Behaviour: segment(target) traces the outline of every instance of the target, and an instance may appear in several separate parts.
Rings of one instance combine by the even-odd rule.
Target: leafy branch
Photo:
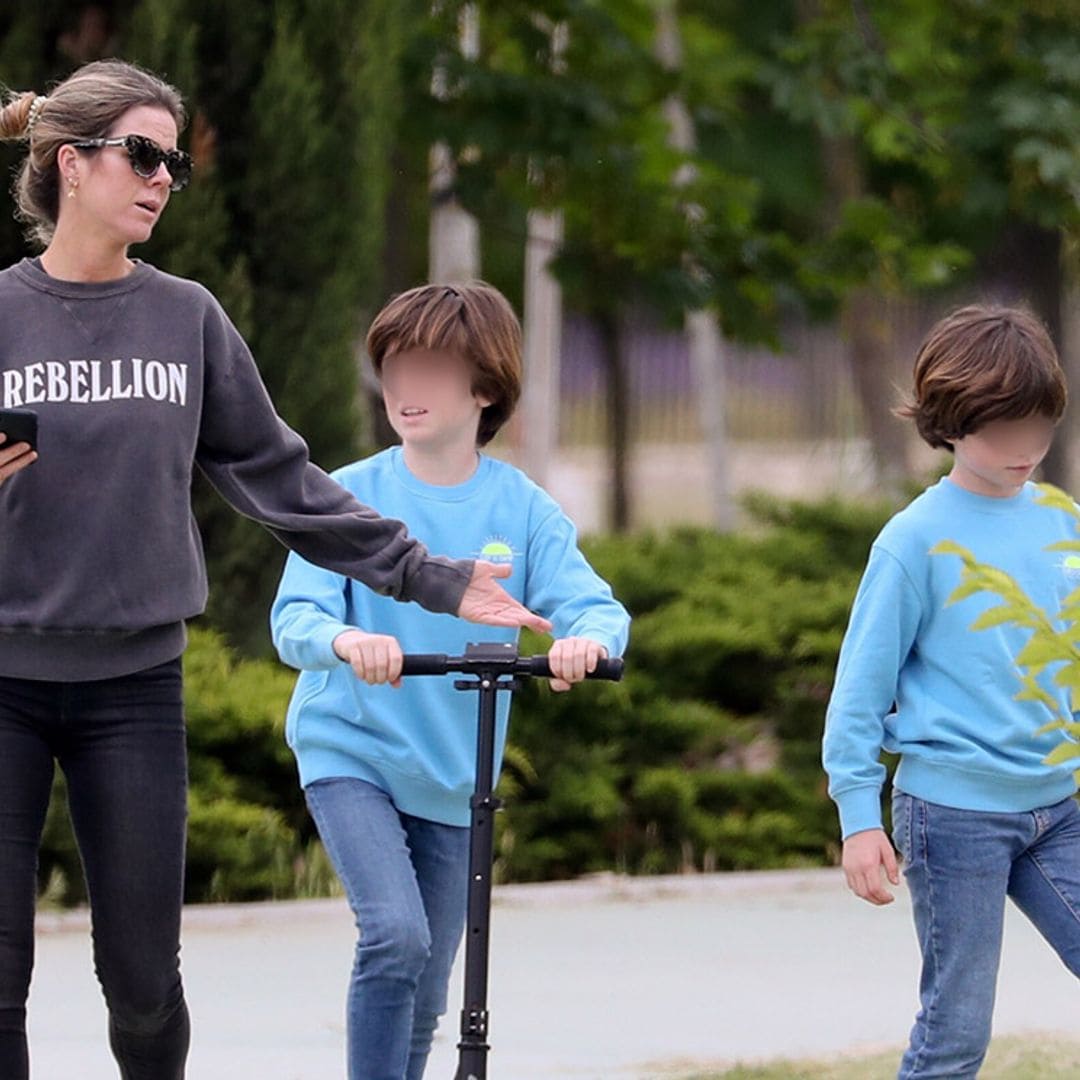
[[[950,605],[980,593],[992,593],[1002,601],[984,611],[970,626],[973,631],[1007,625],[1031,630],[1031,636],[1015,658],[1020,673],[1021,689],[1016,695],[1017,701],[1033,701],[1045,705],[1054,718],[1038,730],[1039,734],[1060,729],[1068,737],[1045,758],[1046,764],[1054,764],[1080,757],[1080,722],[1075,718],[1080,702],[1080,588],[1067,594],[1058,613],[1050,615],[1034,602],[1012,576],[999,568],[978,561],[970,550],[952,541],[943,541],[931,548],[931,554],[952,554],[962,559],[961,582],[947,600]],[[1036,504],[1066,512],[1074,518],[1080,532],[1080,509],[1067,493],[1050,484],[1040,484]],[[1057,686],[1067,688],[1069,695],[1069,712],[1063,711],[1060,702],[1038,682],[1038,678],[1050,665],[1055,665],[1051,681]],[[1075,553],[1076,563],[1080,568],[1080,539],[1056,542],[1045,550]]]

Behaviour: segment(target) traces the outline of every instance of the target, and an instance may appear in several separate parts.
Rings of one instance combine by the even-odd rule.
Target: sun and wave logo
[[[1076,583],[1080,584],[1080,555],[1076,554],[1072,554],[1064,557],[1059,564],[1067,580],[1071,583]]]
[[[511,565],[519,552],[515,552],[507,538],[499,535],[494,535],[486,539],[480,550],[473,556],[492,563]]]

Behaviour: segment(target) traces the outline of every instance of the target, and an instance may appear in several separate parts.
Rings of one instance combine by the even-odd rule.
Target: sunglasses
[[[135,134],[130,134],[122,137],[89,139],[70,143],[74,148],[86,150],[107,147],[122,147],[126,150],[131,167],[138,177],[152,179],[163,162],[171,178],[170,191],[177,192],[185,188],[191,179],[193,160],[187,153],[179,150],[164,150],[150,138]]]

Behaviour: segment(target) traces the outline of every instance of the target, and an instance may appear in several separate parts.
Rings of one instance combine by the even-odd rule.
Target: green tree
[[[1080,159],[1074,134],[1080,117],[1080,39],[1075,30],[1075,6],[1067,0],[1018,5],[908,0],[882,6],[836,0],[810,0],[790,6],[789,24],[767,48],[759,74],[776,110],[816,134],[830,204],[823,250],[834,267],[847,267],[857,333],[870,342],[860,358],[869,395],[883,396],[873,342],[874,305],[861,290],[869,287],[878,295],[976,280],[982,289],[1009,300],[1024,299],[1041,315],[1061,347],[1063,292],[1062,241],[1080,222],[1075,194],[1080,177]],[[1070,439],[1065,434],[1047,463],[1048,473],[1065,482]]]
[[[482,45],[477,59],[450,58],[447,62],[456,93],[434,111],[435,123],[459,153],[459,190],[464,203],[483,217],[484,202],[495,189],[518,210],[518,223],[529,207],[560,208],[565,218],[565,241],[554,266],[572,306],[592,317],[600,331],[607,374],[613,525],[624,529],[632,520],[627,478],[630,433],[624,334],[627,313],[644,304],[677,322],[686,308],[717,304],[726,329],[741,335],[761,335],[775,329],[774,278],[787,268],[776,244],[755,231],[755,181],[696,157],[693,178],[677,190],[672,179],[693,155],[672,148],[664,108],[674,79],[654,57],[655,19],[650,5],[640,0],[620,0],[600,5],[583,1],[539,4],[479,4]],[[552,27],[565,27],[565,47],[553,56]],[[701,218],[686,215],[687,203],[702,206]],[[448,18],[457,5],[445,5]]]
[[[314,460],[329,470],[355,458],[366,446],[360,434],[357,347],[363,329],[362,314],[380,303],[384,210],[391,177],[391,150],[398,122],[400,66],[408,7],[375,0],[360,5],[342,0],[321,0],[315,3],[278,2],[253,45],[262,53],[247,69],[251,82],[242,94],[233,90],[221,107],[242,106],[242,115],[232,117],[243,183],[232,186],[235,203],[234,244],[239,242],[253,287],[251,346],[283,417],[308,439]],[[264,618],[284,553],[258,529],[232,515],[211,539],[221,582],[216,583],[210,611],[213,621],[250,649],[266,642]]]
[[[197,160],[190,188],[173,200],[150,243],[134,252],[170,272],[198,279],[215,293],[245,335],[280,412],[309,441],[315,461],[332,469],[366,449],[358,411],[357,346],[365,315],[384,299],[383,257],[386,209],[399,130],[405,51],[417,5],[386,0],[287,0],[255,6],[233,0],[129,0],[93,6],[92,28],[84,4],[16,2],[0,13],[0,79],[10,86],[42,89],[84,61],[104,55],[122,55],[165,75],[183,91],[193,120],[184,139]],[[212,581],[209,618],[247,651],[264,651],[268,644],[264,618],[285,552],[262,529],[240,518],[200,481],[194,493]],[[0,243],[8,264],[28,251],[10,215],[3,215]],[[20,148],[4,147],[2,162],[14,164]]]

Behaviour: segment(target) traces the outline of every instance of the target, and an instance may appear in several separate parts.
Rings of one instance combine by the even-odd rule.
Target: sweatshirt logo
[[[1080,582],[1080,555],[1066,555],[1061,562],[1060,566],[1066,579],[1071,583],[1075,583]]]
[[[479,552],[474,553],[474,556],[488,562],[499,564],[512,564],[516,555],[507,539],[498,535],[494,535],[486,540]]]
[[[65,402],[78,404],[147,399],[183,407],[187,404],[188,384],[188,363],[132,359],[48,361],[27,364],[21,369],[8,369],[0,372],[0,407],[15,408],[46,402]]]

